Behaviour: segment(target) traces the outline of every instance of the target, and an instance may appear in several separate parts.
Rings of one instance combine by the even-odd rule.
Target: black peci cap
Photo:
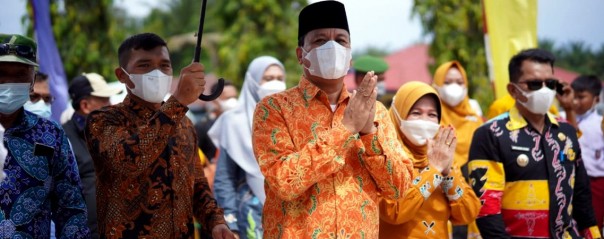
[[[323,1],[314,3],[307,6],[299,13],[299,23],[298,40],[303,37],[309,32],[313,30],[325,28],[338,28],[346,30],[350,34],[345,8],[343,4],[337,1],[333,1]]]

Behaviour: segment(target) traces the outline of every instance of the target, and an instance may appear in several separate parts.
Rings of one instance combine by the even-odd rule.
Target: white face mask
[[[460,85],[460,84],[455,83],[451,83],[438,87],[439,94],[442,100],[448,105],[452,107],[454,107],[458,105],[462,102],[465,97],[467,93],[467,88]]]
[[[257,92],[259,99],[260,100],[267,96],[283,91],[287,88],[285,82],[278,80],[272,80],[267,82],[266,82],[261,85],[260,86]]]
[[[521,92],[523,96],[527,98],[527,102],[522,102],[518,100],[516,101],[525,107],[531,112],[535,114],[543,114],[547,113],[550,107],[553,102],[556,92],[544,86],[540,89],[536,91],[533,91],[529,93],[524,92],[518,85],[514,84],[515,87]]]
[[[0,85],[0,113],[7,115],[14,113],[28,101],[30,97],[30,83],[5,83]]]
[[[310,61],[311,65],[307,68],[310,74],[325,79],[338,79],[346,75],[349,69],[352,56],[351,53],[351,48],[347,48],[331,40],[322,45],[307,52],[302,48],[306,55],[304,58]]]
[[[128,74],[122,67],[122,69],[129,77],[135,86],[133,89],[127,86],[133,94],[146,101],[152,103],[161,103],[164,99],[164,98],[168,93],[170,89],[172,81],[172,76],[164,74],[159,68],[144,74]]]
[[[399,121],[400,130],[411,143],[417,146],[421,146],[426,145],[428,139],[433,139],[436,135],[440,129],[440,125],[434,122],[420,119],[414,120],[402,120],[395,108],[393,110],[396,116]]]
[[[39,100],[35,103],[30,102],[32,101],[27,101],[24,105],[24,109],[30,112],[42,117],[43,118],[49,119],[51,115],[51,105],[46,103],[44,100]]]
[[[219,104],[221,109],[223,112],[226,111],[233,109],[238,106],[238,100],[235,98],[230,98],[226,100],[218,100],[218,104]]]
[[[385,95],[386,93],[386,86],[385,81],[381,81],[376,83],[377,91],[377,95],[380,96]]]
[[[413,144],[417,146],[421,146],[426,145],[428,139],[433,139],[439,131],[440,125],[436,123],[431,121],[423,120],[417,119],[419,120],[404,120],[400,121],[400,129],[403,133]]]

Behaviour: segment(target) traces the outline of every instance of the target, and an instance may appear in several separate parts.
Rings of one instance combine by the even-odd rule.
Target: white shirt
[[[478,116],[482,117],[483,115],[483,113],[479,104],[475,99],[469,99],[469,101],[471,108],[475,111]]]
[[[579,139],[579,143],[581,148],[581,154],[587,173],[591,177],[604,177],[604,136],[601,128],[601,124],[603,117],[598,114],[594,111],[591,111],[583,117],[577,119],[579,128],[581,131],[582,135]]]

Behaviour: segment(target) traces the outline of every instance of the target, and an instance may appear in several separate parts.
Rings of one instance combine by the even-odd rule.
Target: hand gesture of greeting
[[[428,142],[428,158],[430,165],[446,176],[448,174],[452,164],[457,141],[456,137],[455,130],[451,125],[446,127],[441,127],[435,139],[430,139]]]
[[[373,123],[375,115],[377,94],[376,84],[377,82],[377,77],[372,70],[366,74],[361,84],[356,91],[353,92],[344,113],[342,121],[343,124],[350,132],[355,133],[367,134],[375,132],[376,129]]]

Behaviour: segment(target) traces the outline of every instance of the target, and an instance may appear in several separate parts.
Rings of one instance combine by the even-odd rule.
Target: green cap
[[[36,60],[37,44],[31,39],[27,37],[21,35],[13,34],[0,34],[0,62],[16,62],[34,66],[38,66]]]
[[[357,59],[352,62],[354,62],[353,66],[356,71],[361,72],[366,72],[373,71],[376,73],[384,73],[389,67],[386,61],[381,58],[376,57],[367,55],[359,57]]]

